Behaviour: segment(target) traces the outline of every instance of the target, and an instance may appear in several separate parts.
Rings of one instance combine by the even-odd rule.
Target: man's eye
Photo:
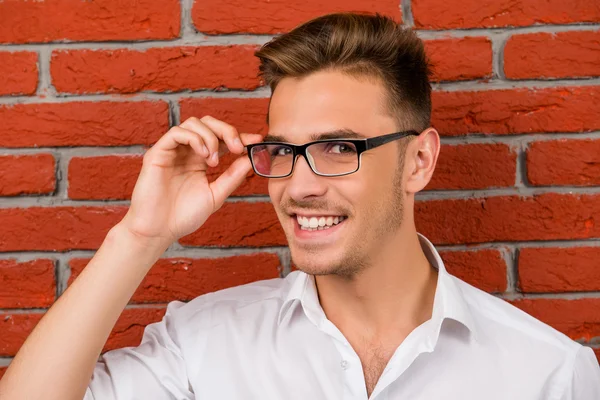
[[[284,146],[280,146],[273,149],[271,154],[274,156],[285,156],[291,154],[291,149],[288,147]]]
[[[335,143],[330,146],[329,152],[337,154],[346,154],[353,153],[355,152],[354,147],[350,145],[347,143]]]

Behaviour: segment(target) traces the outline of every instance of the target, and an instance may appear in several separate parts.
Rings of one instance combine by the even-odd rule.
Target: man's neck
[[[437,270],[431,267],[420,245],[416,231],[412,230],[408,232],[399,232],[377,255],[369,266],[351,279],[334,275],[317,276],[316,281],[320,303],[329,320],[335,324],[341,331],[362,332],[366,339],[371,336],[384,337],[397,331],[410,331],[425,321],[431,318],[434,296],[437,284]]]
[[[413,227],[409,232],[401,232],[381,250],[366,269],[351,279],[333,275],[317,276],[315,281],[321,305],[327,317],[344,335],[361,360],[367,394],[370,397],[382,373],[396,349],[415,328],[431,318],[437,281],[437,270],[431,267],[420,245],[416,232]]]

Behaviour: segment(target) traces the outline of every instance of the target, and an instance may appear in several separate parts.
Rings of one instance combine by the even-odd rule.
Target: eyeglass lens
[[[311,144],[306,150],[307,156],[312,167],[318,174],[331,175],[341,175],[354,172],[358,169],[359,160],[355,145],[351,142],[339,141],[330,141]],[[290,174],[293,166],[293,150],[290,146],[282,144],[267,144],[255,146],[251,149],[251,155],[254,167],[259,174],[269,177],[282,177]]]

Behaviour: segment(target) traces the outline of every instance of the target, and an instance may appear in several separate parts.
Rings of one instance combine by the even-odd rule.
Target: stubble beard
[[[299,249],[290,246],[292,262],[297,268],[311,275],[335,275],[348,280],[353,280],[363,271],[370,267],[377,252],[402,227],[404,206],[402,188],[402,164],[395,172],[390,195],[373,205],[365,208],[360,222],[352,219],[353,224],[358,223],[365,226],[356,228],[351,240],[345,240],[347,244],[338,258],[325,267],[319,263],[319,258],[323,256],[323,251],[317,246],[306,247]],[[296,263],[294,253],[297,251],[304,252],[303,258],[310,258],[310,261]]]

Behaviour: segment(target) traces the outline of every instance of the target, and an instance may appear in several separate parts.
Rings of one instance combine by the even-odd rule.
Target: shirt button
[[[342,360],[340,364],[342,369],[347,370],[349,368],[349,364],[347,360]]]

